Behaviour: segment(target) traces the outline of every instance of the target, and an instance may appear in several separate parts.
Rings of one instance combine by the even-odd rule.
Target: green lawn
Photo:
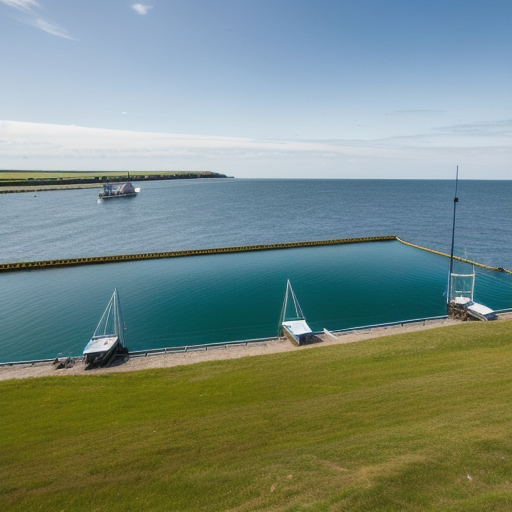
[[[4,381],[0,383],[1,427],[0,478],[2,511],[280,511],[512,511],[512,324],[509,320],[491,323],[472,323],[380,338],[347,345],[318,347],[289,353],[138,372]]]

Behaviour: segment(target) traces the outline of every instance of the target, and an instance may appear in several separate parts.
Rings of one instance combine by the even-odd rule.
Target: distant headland
[[[103,183],[118,181],[143,181],[189,179],[210,178],[230,178],[223,174],[207,171],[196,172],[192,171],[148,171],[144,172],[122,171],[72,171],[2,170],[0,174],[0,193],[22,192],[63,189],[101,187]]]

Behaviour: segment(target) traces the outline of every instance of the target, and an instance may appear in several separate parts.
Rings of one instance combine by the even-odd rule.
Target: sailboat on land
[[[125,327],[117,288],[115,288],[108,304],[90,340],[84,349],[83,353],[86,363],[89,367],[104,366],[108,364],[117,353],[127,354],[128,350],[126,349],[124,335]]]
[[[304,315],[289,281],[287,279],[287,286],[280,319],[279,324],[279,336],[283,333],[287,337],[295,344],[299,346],[312,341],[314,337],[314,335],[311,329],[306,322]]]
[[[495,312],[491,309],[481,304],[474,302],[475,274],[475,270],[474,266],[471,274],[457,274],[453,272],[454,247],[456,206],[458,202],[457,192],[458,184],[458,167],[457,167],[452,230],[452,238],[450,260],[450,266],[448,279],[447,302],[447,315],[464,320],[470,319],[486,321],[495,320],[498,318]]]

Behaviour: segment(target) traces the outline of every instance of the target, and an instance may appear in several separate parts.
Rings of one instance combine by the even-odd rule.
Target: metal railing
[[[154,355],[160,355],[191,352],[227,348],[234,346],[248,346],[251,344],[264,344],[270,341],[284,338],[275,336],[273,337],[259,338],[226,342],[221,342],[205,344],[176,346],[130,351],[128,357],[144,357]],[[328,332],[344,335],[359,332],[370,332],[374,329],[379,329],[391,327],[400,326],[416,323],[423,323],[424,326],[429,322],[437,320],[444,320],[448,318],[448,315],[436,316],[376,324],[333,330]],[[0,367],[20,365],[34,365],[40,363],[45,363],[54,362],[55,358],[49,359],[41,359],[17,361],[5,362],[0,362]],[[512,308],[495,310],[496,313],[507,313],[512,312]],[[81,355],[74,357],[70,356],[75,361],[84,359]],[[325,331],[314,331],[313,335],[322,335]]]

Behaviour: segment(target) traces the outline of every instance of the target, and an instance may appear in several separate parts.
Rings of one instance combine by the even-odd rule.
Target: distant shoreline
[[[103,184],[83,184],[81,185],[72,184],[68,185],[41,185],[13,186],[0,186],[0,194],[19,193],[25,193],[46,191],[55,190],[73,190],[80,189],[97,188],[101,188]]]
[[[105,183],[129,181],[141,182],[148,181],[180,180],[185,179],[218,179],[229,178],[225,174],[210,172],[180,172],[176,171],[158,172],[140,174],[136,173],[81,173],[65,172],[23,171],[0,171],[0,193],[16,193],[53,190],[61,190],[95,188],[100,188]]]

